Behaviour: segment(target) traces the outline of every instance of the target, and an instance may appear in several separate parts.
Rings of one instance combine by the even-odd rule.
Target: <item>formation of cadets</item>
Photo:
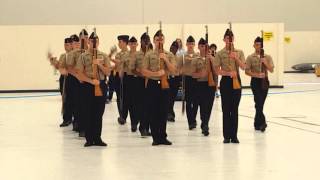
[[[263,110],[269,87],[268,72],[273,72],[274,65],[271,56],[264,54],[262,36],[255,39],[253,44],[254,52],[245,59],[243,50],[233,48],[234,35],[231,28],[227,29],[223,38],[225,45],[220,51],[216,52],[217,47],[214,43],[209,46],[207,37],[199,40],[196,47],[196,40],[190,35],[186,40],[186,50],[182,49],[182,40],[178,39],[171,44],[170,51],[164,50],[165,37],[160,28],[151,39],[147,31],[140,36],[140,48],[138,48],[138,39],[121,34],[117,38],[120,51],[115,54],[116,48],[112,48],[108,54],[99,50],[99,37],[94,30],[90,35],[84,29],[77,35],[66,38],[64,42],[65,51],[58,60],[49,53],[50,62],[60,73],[60,90],[62,97],[62,109],[63,121],[60,127],[64,127],[73,124],[73,131],[78,132],[80,137],[85,137],[86,141],[85,146],[108,146],[101,138],[103,115],[105,111],[105,104],[111,100],[115,90],[117,98],[118,116],[117,120],[120,125],[125,125],[129,114],[132,133],[139,130],[142,137],[152,136],[153,141],[152,145],[173,145],[168,139],[166,129],[167,121],[175,122],[174,104],[178,91],[182,87],[183,110],[185,103],[186,114],[189,131],[197,128],[198,123],[196,119],[198,110],[200,108],[200,127],[204,136],[209,136],[209,121],[217,90],[220,89],[223,115],[223,143],[240,143],[237,135],[238,127],[238,109],[241,97],[241,85],[240,70],[245,70],[246,75],[251,76],[251,88],[253,92],[256,112],[254,120],[254,129],[264,132],[267,126]],[[218,83],[218,76],[221,76],[220,85]]]

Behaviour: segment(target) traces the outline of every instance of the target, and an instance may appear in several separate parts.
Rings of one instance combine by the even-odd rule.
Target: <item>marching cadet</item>
[[[200,114],[202,134],[205,136],[209,136],[209,122],[215,95],[216,87],[216,83],[214,80],[216,75],[211,65],[213,62],[213,57],[210,52],[206,49],[208,45],[206,41],[202,38],[201,38],[198,43],[198,47],[200,54],[198,58],[198,66],[196,72],[193,73],[193,78],[197,78],[196,87],[196,92],[195,99],[194,101],[199,105],[200,109]]]
[[[273,65],[272,56],[264,54],[263,45],[263,40],[261,37],[257,37],[254,42],[254,46],[255,52],[247,57],[246,62],[246,69],[245,71],[248,76],[251,76],[251,81],[250,85],[254,96],[255,107],[256,111],[254,121],[254,126],[255,130],[260,130],[264,132],[267,126],[265,116],[263,110],[264,104],[268,93],[269,85],[268,75],[267,71],[272,73],[274,68],[274,63]]]
[[[151,132],[153,139],[152,145],[154,146],[162,144],[165,145],[172,145],[172,143],[167,139],[166,126],[168,112],[169,94],[169,85],[168,85],[166,73],[171,72],[171,73],[176,71],[174,54],[163,50],[164,36],[161,30],[158,30],[154,36],[153,41],[155,45],[155,49],[146,53],[142,70],[143,75],[148,78],[147,83],[148,113],[150,120]]]
[[[117,105],[119,114],[118,121],[119,124],[123,125],[125,124],[129,109],[129,100],[127,87],[128,83],[128,78],[123,76],[126,76],[126,73],[123,72],[123,67],[124,69],[125,63],[129,63],[129,53],[127,45],[128,45],[129,36],[127,35],[120,35],[117,37],[118,41],[118,47],[122,50],[115,55],[115,59],[113,61],[115,64],[116,77],[115,80],[115,88],[117,96]]]
[[[215,67],[217,74],[222,76],[220,83],[220,88],[222,105],[223,117],[223,129],[224,143],[239,143],[237,135],[238,125],[238,107],[240,102],[241,96],[241,82],[239,72],[239,66],[241,69],[245,69],[245,60],[243,51],[238,49],[234,49],[233,44],[234,37],[232,31],[229,29],[227,29],[224,35],[225,47],[217,53],[214,62]]]
[[[60,76],[59,81],[59,85],[60,93],[63,94],[64,79],[67,75],[68,74],[66,70],[66,57],[68,53],[72,51],[73,47],[72,46],[72,39],[70,38],[65,38],[64,43],[65,53],[61,54],[59,58],[58,62],[55,67],[56,68],[58,69],[61,75]]]
[[[189,130],[195,129],[197,125],[196,119],[196,115],[198,108],[198,106],[195,101],[195,94],[196,88],[195,90],[196,84],[196,80],[197,79],[193,78],[193,73],[196,71],[197,67],[197,62],[199,58],[199,54],[194,52],[195,41],[193,37],[189,36],[186,43],[187,49],[186,55],[184,57],[182,71],[182,73],[185,79],[185,90],[186,110],[187,118],[188,122]]]
[[[64,41],[64,45],[65,53],[61,54],[58,61],[57,62],[56,57],[52,57],[52,54],[48,54],[51,65],[56,69],[58,69],[60,73],[59,82],[59,89],[63,99],[62,98],[63,103],[62,108],[63,122],[58,126],[62,127],[65,127],[72,123],[73,116],[69,101],[66,100],[68,100],[66,95],[67,95],[66,89],[68,84],[66,82],[67,73],[66,68],[66,56],[71,50],[72,52],[72,39],[70,38],[65,38]]]
[[[108,146],[101,138],[102,124],[102,119],[105,109],[105,98],[107,89],[107,85],[105,83],[105,78],[110,72],[110,60],[106,54],[98,50],[99,42],[99,38],[94,31],[89,38],[89,47],[87,51],[80,56],[78,61],[76,65],[77,71],[77,76],[82,83],[83,89],[83,96],[85,104],[84,118],[85,126],[85,134],[86,142],[84,145],[85,147],[92,146]],[[101,96],[95,93],[101,89]],[[93,57],[96,56],[96,59]]]
[[[139,130],[141,134],[142,137],[151,136],[150,129],[150,120],[148,116],[148,111],[145,110],[148,108],[147,99],[148,99],[146,86],[146,79],[142,73],[143,64],[144,58],[147,53],[153,49],[152,44],[151,44],[149,35],[146,32],[141,35],[140,40],[140,49],[136,54],[136,63],[135,61],[136,66],[136,70],[138,75],[137,82],[138,83],[137,88],[139,89],[137,93],[137,99],[139,99],[138,112],[138,117],[140,120]]]
[[[63,127],[67,126],[72,123],[72,120],[73,116],[71,104],[66,91],[67,91],[69,85],[68,84],[66,81],[68,74],[66,68],[66,59],[67,55],[71,50],[72,52],[72,39],[70,38],[66,38],[65,41],[65,47],[66,53],[62,54],[61,55],[59,59],[59,70],[60,74],[61,74],[59,79],[60,89],[61,95],[64,96],[63,114],[63,123],[59,125],[61,126],[59,127]]]
[[[175,122],[175,116],[174,107],[175,99],[176,99],[180,83],[181,83],[181,76],[179,76],[178,68],[177,66],[177,71],[173,73],[170,73],[169,78],[170,91],[169,96],[169,107],[168,116],[167,120],[170,122]],[[170,48],[170,52],[174,54],[176,57],[176,61],[177,65],[181,65],[183,63],[180,63],[182,60],[181,56],[178,56],[177,53],[178,49],[178,45],[177,41],[175,41],[171,44]]]
[[[79,137],[84,137],[85,132],[83,115],[83,106],[84,102],[82,100],[82,85],[79,81],[77,77],[77,73],[75,67],[79,58],[84,51],[88,48],[88,34],[87,32],[84,28],[79,34],[79,35],[81,39],[81,43],[80,45],[80,40],[78,36],[77,35],[73,35],[73,44],[74,50],[69,53],[68,54],[66,63],[69,74],[68,78],[67,79],[68,81],[71,85],[70,90],[72,105],[75,118],[73,124],[73,131],[79,132]]]
[[[131,125],[131,129],[132,133],[137,131],[137,126],[139,122],[140,119],[139,114],[140,108],[139,110],[140,99],[137,99],[138,95],[139,87],[136,70],[136,55],[137,41],[135,37],[131,37],[128,43],[128,44],[130,48],[129,54],[129,58],[124,60],[123,65],[124,78],[123,76],[124,82],[124,103],[125,103],[130,114]]]

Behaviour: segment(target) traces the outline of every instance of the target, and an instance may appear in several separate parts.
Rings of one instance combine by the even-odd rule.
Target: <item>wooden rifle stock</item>
[[[168,89],[169,87],[168,79],[167,76],[168,78],[166,71],[164,75],[160,77],[161,84],[161,88],[164,89]],[[164,51],[162,41],[163,37],[162,32],[162,25],[160,20],[160,31],[159,42],[160,40],[159,45],[159,53],[164,53]],[[164,59],[160,58],[160,70],[165,70],[164,67]]]
[[[84,30],[82,30],[80,39],[81,39],[80,43],[80,47],[81,53],[84,53],[85,49],[84,44],[85,43],[84,38]]]
[[[95,37],[93,39],[93,53],[92,60],[96,60],[97,58],[97,54],[96,39],[97,41],[96,33],[96,29],[94,28]],[[98,75],[98,65],[96,64],[92,64],[93,68],[93,78],[99,80],[100,80],[99,76]],[[102,91],[100,87],[100,85],[95,85],[94,88],[94,95],[97,96],[101,96],[103,95]]]
[[[232,78],[233,80],[233,89],[240,89],[241,87],[238,77],[239,75],[238,70],[236,64],[236,62],[234,62],[235,64],[236,72],[237,72],[236,76]],[[233,37],[234,36],[230,34],[229,37],[230,44],[229,48],[229,52],[232,53],[234,50]],[[230,32],[232,32],[232,25],[230,21],[229,26]]]
[[[214,71],[212,67],[213,67],[211,60],[212,59],[208,59],[210,68],[209,67],[208,78],[208,86],[211,87],[215,87],[216,85],[215,81],[214,80]],[[208,35],[208,27],[206,24],[205,29],[206,27],[205,41],[206,39],[205,54],[205,58],[207,61],[207,57],[209,50]]]

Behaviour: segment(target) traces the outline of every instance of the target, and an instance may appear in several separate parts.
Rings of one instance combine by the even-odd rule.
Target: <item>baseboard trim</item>
[[[41,90],[0,90],[0,93],[36,93],[40,92],[38,93],[53,92],[59,92],[59,90],[57,89],[45,89]]]

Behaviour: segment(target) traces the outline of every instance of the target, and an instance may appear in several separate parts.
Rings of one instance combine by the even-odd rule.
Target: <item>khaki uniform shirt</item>
[[[67,66],[75,67],[79,58],[81,55],[81,50],[79,49],[75,49],[77,50],[73,50],[67,54],[66,63]]]
[[[143,51],[138,51],[134,53],[134,55],[131,54],[130,57],[131,59],[130,60],[129,67],[131,71],[133,71],[137,69],[141,69],[143,67],[143,63],[144,57],[145,55]],[[138,75],[141,76],[141,74],[135,74],[132,72],[134,75]]]
[[[213,61],[213,59],[209,58],[207,58],[199,56],[198,58],[202,65],[201,64],[201,69],[199,69],[199,71],[206,70],[209,65],[209,61],[210,59],[212,63]],[[208,75],[202,78],[198,78],[197,81],[201,82],[208,81]]]
[[[152,50],[147,52],[144,58],[143,64],[143,68],[147,69],[151,71],[155,72],[160,70],[160,61],[159,54],[158,50]],[[175,57],[172,53],[168,51],[164,51],[164,52],[169,60],[169,62],[176,66],[176,62]],[[151,77],[150,79],[156,80],[160,80],[160,77]],[[168,69],[164,62],[164,69],[168,74]]]
[[[239,72],[239,68],[236,64],[236,61],[233,59],[229,58],[229,51],[224,48],[218,52],[215,57],[214,64],[212,65],[216,66],[221,67],[222,70],[227,71],[235,71]],[[245,63],[245,59],[244,54],[242,50],[235,49],[234,52],[236,52],[241,62]]]
[[[184,57],[182,69],[182,74],[186,75],[187,76],[192,76],[192,74],[198,70],[202,69],[204,65],[199,54],[199,53],[192,52],[191,54],[187,53]]]
[[[261,64],[260,55],[255,53],[254,53],[250,55],[249,55],[246,60],[246,70],[250,70],[252,72],[257,73],[261,73]],[[270,63],[271,67],[274,67],[273,61],[271,56],[267,55],[265,55],[265,57],[269,65]]]
[[[127,49],[122,51],[121,51],[116,54],[115,59],[116,59],[120,61],[120,63],[116,69],[114,70],[117,72],[119,72],[123,70],[124,72],[128,72],[129,61],[130,59],[130,54],[128,50]]]
[[[95,77],[93,75],[93,68],[92,63],[93,59],[92,58],[93,54],[91,52],[87,51],[81,55],[78,60],[76,66],[77,69],[85,73],[87,77],[91,78]],[[97,59],[103,59],[103,60],[102,64],[108,66],[106,67],[110,67],[110,60],[108,56],[104,53],[98,50],[97,55]],[[105,76],[103,72],[98,68],[98,75],[99,80],[105,80]]]

